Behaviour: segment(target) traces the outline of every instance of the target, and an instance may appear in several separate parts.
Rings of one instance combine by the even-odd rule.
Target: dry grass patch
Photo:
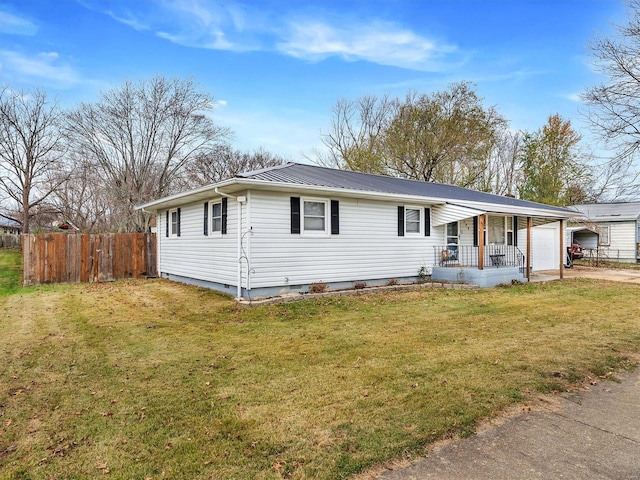
[[[389,459],[419,455],[428,443],[451,435],[472,433],[478,422],[537,392],[563,391],[581,380],[631,365],[629,355],[640,350],[639,286],[582,280],[473,291],[430,290],[323,299],[240,309],[228,297],[203,289],[157,280],[25,290],[0,298],[4,318],[0,325],[0,360],[5,367],[0,375],[0,478],[91,478],[108,472],[111,478],[344,478]]]

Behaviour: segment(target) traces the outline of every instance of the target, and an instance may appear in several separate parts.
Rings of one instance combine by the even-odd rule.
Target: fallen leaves
[[[101,470],[103,474],[106,474],[110,473],[110,470],[106,462],[98,462],[96,469]]]

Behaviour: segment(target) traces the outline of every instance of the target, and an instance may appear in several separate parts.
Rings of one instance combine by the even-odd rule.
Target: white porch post
[[[486,215],[479,215],[478,218],[478,269],[483,271],[484,265],[484,241],[485,219]]]
[[[559,223],[560,227],[559,229],[560,233],[559,232],[560,237],[559,241],[560,249],[560,254],[559,258],[560,262],[559,269],[560,275],[560,279],[563,279],[564,275],[564,230],[563,228],[564,220],[561,219]]]
[[[528,281],[530,281],[531,269],[531,236],[532,218],[527,216],[526,229],[527,230],[526,237],[526,277]]]

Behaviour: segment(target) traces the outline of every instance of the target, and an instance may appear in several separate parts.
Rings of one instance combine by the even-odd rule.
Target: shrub
[[[425,266],[421,266],[418,270],[418,275],[420,283],[421,282],[425,282],[428,280],[429,274]]]
[[[367,286],[366,282],[355,282],[353,286],[354,289],[363,289],[367,287]]]
[[[312,283],[309,287],[309,292],[312,293],[322,293],[326,291],[328,284],[319,282],[317,283]]]

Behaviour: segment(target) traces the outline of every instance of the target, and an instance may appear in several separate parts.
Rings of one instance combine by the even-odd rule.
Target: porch
[[[489,245],[479,246],[450,244],[445,246],[434,246],[434,257],[437,263],[433,266],[432,279],[436,281],[442,281],[473,284],[482,287],[491,287],[503,283],[511,283],[515,280],[523,282],[527,282],[526,269],[526,255],[515,245]]]

